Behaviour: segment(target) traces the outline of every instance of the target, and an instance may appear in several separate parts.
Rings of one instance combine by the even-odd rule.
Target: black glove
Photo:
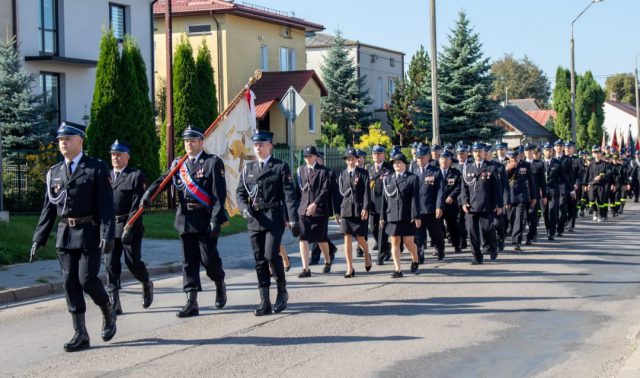
[[[242,212],[242,216],[245,220],[250,221],[248,220],[252,219],[252,216],[249,210],[248,209],[244,209]]]
[[[301,230],[300,226],[298,222],[289,222],[289,225],[291,229],[292,236],[296,238],[300,236]]]
[[[213,238],[218,238],[220,234],[221,230],[221,228],[219,224],[214,223],[210,223],[209,230],[210,236]]]
[[[114,247],[114,239],[101,239],[99,246],[100,249],[102,254],[107,254],[111,253]]]
[[[31,264],[34,260],[37,252],[40,247],[39,243],[37,242],[33,242],[30,252],[30,257],[29,261]]]
[[[139,208],[140,207],[142,207],[146,208],[151,207],[152,203],[151,199],[151,195],[149,192],[145,192],[141,199]]]

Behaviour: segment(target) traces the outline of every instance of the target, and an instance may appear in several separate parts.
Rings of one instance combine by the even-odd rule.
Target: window
[[[383,106],[383,81],[381,77],[378,77],[377,80],[376,96],[375,101],[375,105],[376,109],[381,109]]]
[[[209,24],[203,24],[199,25],[188,25],[187,28],[187,34],[191,35],[206,34],[210,34],[211,30],[211,25]]]
[[[388,95],[392,95],[395,91],[395,80],[397,79],[389,77],[391,78],[388,78]]]
[[[314,133],[316,132],[316,108],[315,104],[309,104],[308,106],[309,120],[309,129],[308,127],[309,132]]]
[[[269,71],[269,55],[268,46],[266,45],[261,45],[260,48],[260,66],[261,70],[265,72]]]
[[[40,25],[39,29],[40,33],[40,53],[46,55],[58,55],[58,23],[57,0],[40,0]]]
[[[115,38],[120,42],[122,42],[127,31],[126,32],[125,6],[114,4],[109,4],[110,22],[110,27],[113,32]]]
[[[60,75],[56,73],[41,72],[40,79],[41,92],[43,96],[45,108],[45,118],[54,130],[60,123],[60,82],[59,84]]]
[[[395,62],[394,58],[390,58],[389,61],[390,67],[395,67]]]
[[[295,50],[291,48],[281,47],[280,50],[280,71],[293,71],[296,67]]]

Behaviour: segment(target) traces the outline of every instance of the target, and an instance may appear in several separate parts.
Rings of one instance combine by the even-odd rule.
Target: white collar
[[[263,160],[258,158],[258,162],[260,163],[264,163],[266,166],[266,163],[270,160],[271,156],[270,154],[269,156],[268,156]]]
[[[189,159],[193,159],[197,160],[201,155],[203,152],[204,151],[200,151],[196,156],[190,156],[189,154]]]
[[[312,164],[314,165],[307,165],[307,168],[310,169],[315,169],[315,168],[317,165],[317,163]]]
[[[75,167],[77,167],[79,163],[83,156],[83,152],[81,151],[77,156],[70,161],[72,161],[74,165],[73,166],[75,171]],[[69,165],[69,162],[65,157],[65,164]]]

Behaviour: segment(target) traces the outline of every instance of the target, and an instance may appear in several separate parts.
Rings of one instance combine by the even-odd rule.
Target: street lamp
[[[576,125],[575,108],[576,88],[575,75],[574,52],[574,40],[573,31],[575,22],[594,4],[605,0],[592,0],[585,9],[580,12],[576,18],[572,20],[571,27],[570,51],[571,67],[571,126],[572,138],[575,142],[576,138]]]

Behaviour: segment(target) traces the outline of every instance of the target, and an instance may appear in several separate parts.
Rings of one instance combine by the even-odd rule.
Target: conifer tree
[[[489,58],[484,58],[478,33],[474,33],[464,12],[460,12],[453,34],[449,36],[449,45],[445,47],[440,59],[439,85],[441,114],[440,119],[440,134],[443,142],[454,142],[460,140],[489,140],[497,137],[504,132],[501,128],[493,125],[497,116],[496,109],[497,103],[490,98],[493,79],[490,73]]]
[[[345,140],[352,140],[351,129],[358,124],[367,124],[370,120],[370,113],[365,109],[373,102],[367,93],[362,89],[364,77],[358,79],[356,68],[353,61],[349,57],[348,51],[344,46],[344,40],[342,33],[338,30],[333,40],[321,69],[323,81],[328,91],[328,96],[322,98],[321,114],[323,123],[333,123],[337,124]]]
[[[218,115],[218,106],[216,94],[216,88],[214,80],[214,71],[211,62],[211,54],[204,38],[200,47],[195,62],[195,67],[197,76],[198,90],[197,107],[200,113],[200,118],[199,127],[205,131]]]
[[[198,103],[199,87],[192,47],[187,37],[183,35],[176,49],[174,56],[173,71],[174,126],[175,150],[175,156],[180,157],[186,153],[182,141],[182,134],[189,124],[196,127],[201,127],[202,118],[197,105]]]
[[[605,99],[605,92],[599,84],[595,80],[591,72],[587,71],[584,76],[580,78],[577,89],[576,108],[576,125],[577,143],[579,148],[587,148],[597,143],[601,140],[601,133],[596,130],[602,130],[602,126],[604,122],[604,111],[603,107]],[[593,130],[595,138],[592,138],[589,133],[589,125],[592,121],[593,115],[595,115]]]
[[[572,135],[571,130],[571,102],[570,79],[570,71],[559,66],[556,72],[556,82],[553,94],[553,108],[556,112],[556,118],[554,122],[554,133],[560,138],[564,140],[571,139]]]
[[[431,82],[431,61],[429,56],[422,45],[412,58],[409,66],[408,75],[409,82],[408,87],[407,94],[410,98],[408,102],[411,104],[410,110],[413,128],[410,133],[413,139],[424,141],[430,138],[432,131],[432,111]]]
[[[35,76],[27,73],[23,70],[17,51],[14,47],[15,38],[0,42],[0,129],[2,138],[3,155],[11,159],[16,157],[15,153],[23,150],[36,149],[44,142],[49,140],[56,125],[48,125],[43,116],[44,109],[41,95],[34,94],[31,89]]]
[[[107,29],[103,33],[100,44],[100,49],[96,71],[96,77],[89,125],[87,129],[87,137],[85,145],[89,155],[108,161],[109,157],[109,148],[113,141],[113,136],[118,134],[123,127],[120,109],[120,86],[122,82],[120,78],[120,54],[118,48],[118,43],[111,30]]]

